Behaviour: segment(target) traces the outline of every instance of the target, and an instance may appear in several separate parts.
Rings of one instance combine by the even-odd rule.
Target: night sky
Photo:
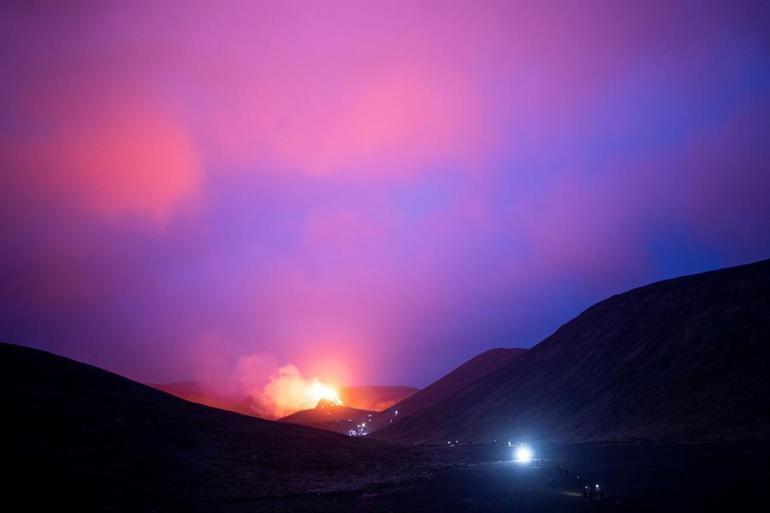
[[[656,280],[770,257],[770,11],[768,2],[304,2],[18,2],[2,2],[0,21],[0,340],[46,349],[144,381],[225,378],[233,371],[256,380],[289,363],[306,375],[331,375],[337,383],[424,385],[486,348],[532,346],[598,299]]]

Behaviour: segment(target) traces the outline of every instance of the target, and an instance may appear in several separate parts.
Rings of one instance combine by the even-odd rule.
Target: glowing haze
[[[294,365],[287,365],[280,368],[269,377],[269,381],[263,387],[244,390],[249,398],[255,414],[267,418],[280,418],[299,410],[314,408],[323,400],[330,404],[337,405],[343,405],[335,386],[322,383],[318,378],[306,379]]]
[[[648,281],[767,257],[770,253],[770,19],[767,2],[194,2],[3,2],[0,11],[0,230],[0,339],[47,349],[146,381],[234,381],[272,415],[314,403],[304,391],[314,378],[327,385],[374,384],[425,385],[462,361],[492,346],[530,346],[594,301]]]

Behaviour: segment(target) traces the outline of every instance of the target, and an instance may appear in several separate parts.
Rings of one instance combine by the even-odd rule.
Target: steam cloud
[[[317,377],[305,377],[301,371],[295,364],[277,365],[274,358],[260,353],[255,353],[239,358],[234,367],[220,365],[217,369],[209,367],[201,375],[200,384],[207,403],[225,408],[231,408],[233,404],[248,402],[248,409],[257,416],[268,419],[275,419],[284,417],[294,412],[315,407],[317,399],[307,392],[319,381]]]
[[[291,364],[278,368],[268,381],[261,389],[251,391],[249,395],[256,413],[261,417],[270,418],[280,418],[299,410],[312,408],[316,406],[315,399],[308,394],[308,390],[317,380],[316,378],[310,379],[305,378],[297,367]]]

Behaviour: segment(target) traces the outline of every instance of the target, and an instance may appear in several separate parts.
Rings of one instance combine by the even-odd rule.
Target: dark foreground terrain
[[[57,511],[229,511],[260,498],[297,494],[349,490],[425,477],[431,471],[431,454],[424,449],[401,447],[369,439],[357,439],[325,431],[249,417],[192,403],[97,368],[34,349],[0,343],[0,385],[5,393],[2,404],[3,420],[0,426],[0,456],[5,471],[0,483],[0,493],[7,503],[24,505],[18,511],[47,511],[52,503]]]
[[[733,445],[615,446],[553,446],[537,449],[541,459],[529,464],[521,464],[510,460],[511,449],[499,447],[435,447],[437,452],[450,453],[463,462],[438,471],[433,478],[405,486],[373,488],[363,492],[291,497],[242,505],[235,511],[323,512],[367,512],[374,513],[397,512],[482,512],[679,512],[762,511],[770,504],[770,447],[766,445]],[[593,499],[582,497],[585,486],[595,487],[601,485]]]
[[[297,425],[267,421],[192,403],[91,366],[25,347],[0,343],[0,386],[4,392],[0,430],[0,457],[5,471],[0,487],[4,503],[19,505],[18,511],[246,512],[396,513],[599,511],[764,511],[770,506],[770,352],[770,264],[769,260],[750,265],[662,282],[628,292],[595,305],[540,344],[443,397],[444,385],[457,385],[457,371],[429,390],[443,393],[413,395],[424,407],[396,419],[371,437],[350,437]],[[562,444],[534,446],[538,460],[527,464],[513,462],[508,440],[541,439]],[[581,495],[587,485],[596,492],[590,499]]]

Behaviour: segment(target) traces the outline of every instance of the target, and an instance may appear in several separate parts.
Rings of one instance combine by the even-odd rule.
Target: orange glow
[[[251,401],[254,412],[259,416],[266,418],[280,418],[300,410],[315,408],[320,400],[325,399],[336,405],[343,405],[336,387],[321,382],[317,377],[305,378],[297,367],[293,365],[285,365],[274,372],[264,386],[249,386],[244,389]]]
[[[313,379],[307,389],[307,394],[316,405],[320,400],[325,400],[335,405],[343,405],[342,401],[336,388],[323,384],[317,379]]]

